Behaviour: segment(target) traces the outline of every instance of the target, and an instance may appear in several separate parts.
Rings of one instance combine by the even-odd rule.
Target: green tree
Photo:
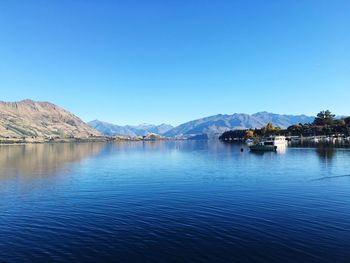
[[[346,124],[350,124],[350,117],[346,117],[344,120]]]
[[[333,114],[328,110],[324,111],[322,111],[318,113],[315,119],[313,124],[316,125],[323,126],[328,125],[332,125],[334,122],[335,115]]]

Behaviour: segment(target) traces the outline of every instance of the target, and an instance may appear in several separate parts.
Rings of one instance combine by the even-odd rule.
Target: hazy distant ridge
[[[88,123],[89,126],[108,136],[146,136],[147,134],[154,133],[162,135],[173,128],[175,128],[173,126],[166,124],[157,125],[149,124],[143,124],[135,126],[130,125],[122,126],[109,123],[97,120],[95,120]]]

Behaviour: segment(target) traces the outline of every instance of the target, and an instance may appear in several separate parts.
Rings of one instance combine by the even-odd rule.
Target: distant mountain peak
[[[145,136],[152,133],[161,135],[168,131],[174,127],[168,124],[164,124],[156,125],[147,123],[143,123],[135,126],[136,125],[126,125],[124,126],[112,124],[110,123],[97,120],[95,120],[88,123],[90,126],[96,129],[102,133],[108,136],[117,136],[115,135],[124,136]]]

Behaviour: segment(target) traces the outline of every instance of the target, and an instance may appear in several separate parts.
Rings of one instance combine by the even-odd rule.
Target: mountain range
[[[308,123],[313,121],[314,117],[302,115],[283,115],[265,112],[259,112],[251,115],[247,114],[238,113],[230,115],[226,115],[220,114],[187,122],[176,127],[164,124],[158,126],[154,125],[126,126],[120,126],[96,120],[87,124],[106,135],[126,135],[130,136],[145,135],[148,133],[155,133],[170,137],[190,137],[205,134],[210,137],[219,135],[225,131],[232,129],[237,129],[260,128],[266,125],[268,122],[272,122],[274,125],[282,128],[286,128],[291,125],[299,123]]]
[[[239,129],[260,128],[266,125],[267,123],[272,122],[274,126],[277,126],[281,128],[286,128],[291,125],[299,123],[308,123],[313,121],[314,117],[302,115],[284,115],[265,112],[259,112],[251,115],[242,113],[237,113],[230,115],[226,115],[220,114],[195,120],[182,124],[169,131],[164,134],[166,136],[183,136],[187,137],[202,134],[206,134],[210,137],[219,135],[228,130]]]
[[[153,133],[168,137],[191,138],[215,137],[228,130],[235,129],[261,128],[271,121],[274,126],[285,128],[291,125],[299,123],[309,123],[313,121],[314,117],[302,115],[284,115],[265,112],[259,112],[251,115],[240,113],[229,115],[220,114],[187,122],[176,127],[166,124],[157,125],[149,124],[143,124],[135,126],[131,125],[122,126],[96,120],[92,121],[87,124],[73,114],[49,102],[40,102],[29,100],[25,100],[17,102],[0,102],[0,136],[5,137],[71,137],[80,138],[103,135],[110,136],[120,135],[121,136],[145,136]]]
[[[155,125],[151,124],[142,124],[135,126],[130,125],[122,126],[109,123],[97,120],[93,120],[95,121],[88,122],[88,125],[93,128],[97,130],[103,134],[109,136],[146,136],[147,134],[154,133],[162,135],[163,134],[164,134],[175,127],[168,124]]]

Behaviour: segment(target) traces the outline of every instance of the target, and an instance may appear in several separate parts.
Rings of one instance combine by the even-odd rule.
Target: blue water
[[[193,262],[350,262],[350,151],[345,149],[325,149],[287,148],[276,153],[252,154],[245,147],[242,153],[239,148],[246,146],[203,141],[171,141],[167,142],[139,142],[107,144],[99,143],[0,146],[0,262]]]

